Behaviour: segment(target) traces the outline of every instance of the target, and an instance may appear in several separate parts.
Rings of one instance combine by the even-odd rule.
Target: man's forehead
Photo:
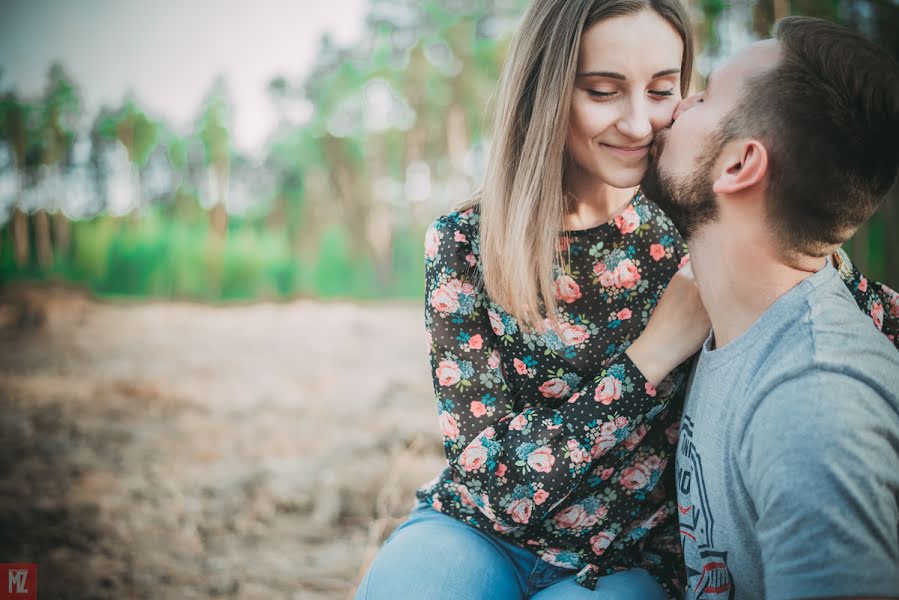
[[[777,40],[769,39],[752,43],[736,54],[721,63],[709,76],[709,87],[713,86],[720,92],[719,88],[732,89],[739,89],[745,81],[774,67],[780,58],[780,48]]]

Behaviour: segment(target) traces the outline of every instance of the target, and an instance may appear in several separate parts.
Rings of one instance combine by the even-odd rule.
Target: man
[[[661,206],[688,239],[693,274],[713,326],[692,374],[681,427],[677,466],[678,500],[690,598],[768,598],[899,597],[899,354],[861,311],[827,259],[876,209],[896,177],[899,160],[899,68],[885,52],[861,36],[821,20],[790,18],[779,21],[774,39],[757,43],[710,75],[707,90],[687,99],[678,107],[672,127],[657,139],[652,164],[642,187]]]

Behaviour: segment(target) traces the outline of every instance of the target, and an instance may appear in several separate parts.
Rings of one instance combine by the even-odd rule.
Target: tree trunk
[[[790,16],[792,11],[791,12],[790,0],[774,0],[774,17],[775,21],[787,16]]]
[[[51,268],[53,264],[53,251],[50,228],[50,219],[48,214],[45,209],[40,209],[35,215],[35,232],[38,260],[42,268]]]
[[[67,257],[69,252],[71,236],[70,235],[70,223],[62,211],[57,211],[54,215],[54,233],[56,244],[57,252]]]
[[[18,208],[14,210],[13,225],[14,251],[16,263],[20,268],[24,268],[29,263],[29,231],[27,215]]]

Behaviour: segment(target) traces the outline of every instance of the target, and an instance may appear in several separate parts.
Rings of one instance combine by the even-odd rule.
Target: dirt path
[[[101,303],[73,290],[8,287],[0,292],[0,561],[38,562],[40,598],[262,598],[343,599],[351,596],[365,563],[411,507],[413,489],[436,474],[443,463],[422,332],[421,309],[416,303],[366,305],[304,301],[216,308],[185,303]]]

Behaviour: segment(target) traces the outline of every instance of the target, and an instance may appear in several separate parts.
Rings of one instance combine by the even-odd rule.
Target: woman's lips
[[[648,145],[632,147],[624,146],[617,146],[603,143],[602,146],[614,154],[626,159],[635,159],[644,157],[648,152],[650,146]]]

